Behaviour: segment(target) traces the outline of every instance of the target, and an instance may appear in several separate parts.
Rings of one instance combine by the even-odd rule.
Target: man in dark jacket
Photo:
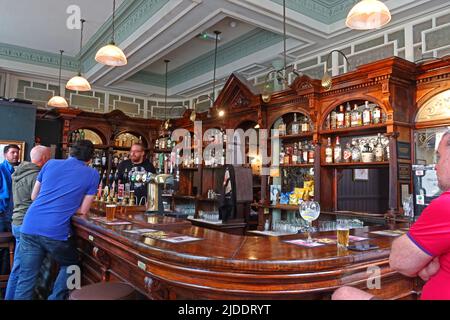
[[[9,145],[5,146],[3,152],[5,160],[0,164],[0,232],[6,232],[11,230],[11,226],[12,200],[13,199],[11,189],[11,176],[14,171],[14,166],[17,166],[19,164],[19,160],[20,148],[14,144]]]
[[[51,157],[50,148],[40,145],[33,148],[30,153],[31,162],[22,162],[16,169],[12,176],[12,189],[14,201],[14,206],[12,220],[12,232],[16,240],[13,269],[11,271],[6,291],[5,300],[13,300],[20,269],[20,252],[19,248],[20,238],[20,229],[25,215],[32,202],[31,195],[39,172],[41,168]]]

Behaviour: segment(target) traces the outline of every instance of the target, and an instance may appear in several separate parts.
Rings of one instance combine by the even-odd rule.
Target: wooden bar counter
[[[350,285],[370,292],[382,298],[395,299],[416,299],[422,285],[417,279],[405,277],[390,269],[388,260],[391,244],[395,237],[383,236],[370,233],[369,231],[404,228],[408,225],[367,227],[351,230],[349,234],[369,238],[370,242],[377,245],[379,249],[364,252],[338,249],[336,244],[328,244],[314,248],[308,248],[284,242],[288,240],[305,238],[304,234],[296,234],[279,237],[263,236],[239,236],[190,225],[184,220],[157,216],[147,217],[143,213],[127,218],[128,222],[138,221],[130,225],[111,226],[99,221],[92,214],[87,216],[73,216],[73,228],[77,238],[77,244],[82,256],[82,268],[83,280],[85,284],[102,281],[124,281],[130,284],[149,299],[329,299],[334,290],[343,285]],[[202,239],[183,243],[174,243],[130,233],[124,230],[148,228]],[[381,290],[367,288],[367,279],[375,274],[368,272],[368,267],[378,267],[381,275]],[[314,238],[327,237],[336,234],[330,231],[312,234]]]

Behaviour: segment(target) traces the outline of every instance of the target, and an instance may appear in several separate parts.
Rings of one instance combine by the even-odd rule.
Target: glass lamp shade
[[[123,66],[127,64],[127,59],[125,55],[121,49],[115,45],[111,43],[99,49],[97,53],[96,52],[95,60],[100,63],[105,65],[112,66]]]
[[[62,108],[66,108],[68,107],[68,103],[67,103],[66,99],[60,96],[54,96],[48,101],[47,105],[53,107]]]
[[[78,75],[73,77],[67,82],[66,87],[67,89],[75,91],[90,91],[91,89],[91,87],[89,83],[85,78],[80,75]]]
[[[391,19],[391,15],[387,6],[383,3],[377,0],[362,0],[353,7],[350,11],[346,19],[346,26],[352,29],[363,30],[367,30],[379,28],[383,26],[388,23]]]

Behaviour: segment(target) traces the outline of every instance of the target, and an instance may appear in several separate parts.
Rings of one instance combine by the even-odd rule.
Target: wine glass
[[[318,202],[314,201],[305,201],[307,202],[302,202],[299,209],[301,217],[308,223],[308,230],[307,232],[308,236],[307,243],[311,243],[312,239],[310,233],[311,228],[312,230],[312,221],[316,220],[319,217],[320,213],[320,206]]]

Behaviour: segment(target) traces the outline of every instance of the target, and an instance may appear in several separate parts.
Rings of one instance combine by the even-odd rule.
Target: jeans
[[[10,265],[9,250],[7,249],[0,249],[0,274],[5,275],[3,274],[8,274],[10,271]],[[0,232],[10,232],[11,230],[11,217],[8,213],[2,212],[0,212]]]
[[[0,232],[10,232],[11,230],[11,218],[10,214],[4,212],[0,212]]]
[[[5,300],[14,300],[14,297],[20,269],[20,252],[19,248],[20,242],[20,230],[21,226],[19,226],[12,224],[12,232],[16,240],[15,245],[14,259],[13,263],[13,267],[10,274],[8,282],[5,296]]]
[[[55,281],[52,294],[47,298],[50,300],[64,300],[69,292],[67,284],[68,276],[67,271],[67,267],[78,264],[78,255],[71,239],[64,241],[56,240],[37,235],[32,235],[21,233],[20,249],[21,263],[18,281],[14,298],[16,300],[30,300],[32,299],[35,286],[39,271],[44,258],[47,252],[59,265],[60,269],[57,278]]]

